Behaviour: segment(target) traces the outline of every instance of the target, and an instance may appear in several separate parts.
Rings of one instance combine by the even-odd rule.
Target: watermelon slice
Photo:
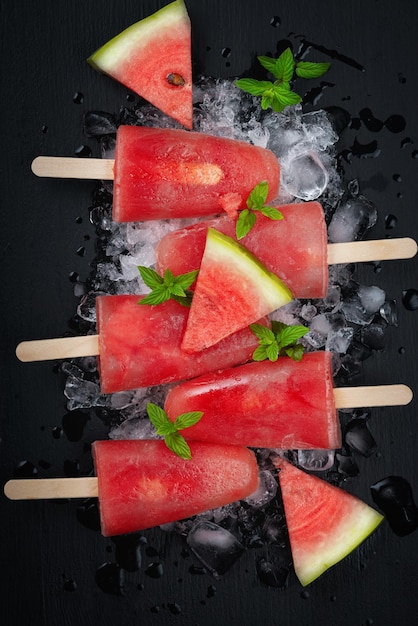
[[[191,26],[189,17],[183,0],[175,0],[152,15],[132,25],[101,47],[86,60],[93,68],[114,78],[135,92],[187,128],[192,129],[192,77],[191,54]]]
[[[197,352],[215,344],[236,331],[245,327],[294,299],[292,293],[284,283],[243,246],[230,237],[212,228],[208,228],[205,250],[203,256],[185,332],[181,347],[185,352]]]
[[[384,520],[383,516],[359,499],[315,476],[302,471],[283,459],[277,459],[275,463],[280,470],[279,478],[295,572],[303,587],[308,585],[332,566],[340,561],[362,543],[377,527]]]

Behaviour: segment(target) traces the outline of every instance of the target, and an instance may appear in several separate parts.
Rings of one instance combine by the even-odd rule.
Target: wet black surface
[[[160,8],[164,2],[120,0],[23,3],[5,0],[0,7],[2,64],[0,104],[3,136],[1,257],[2,277],[0,469],[2,484],[12,477],[87,475],[92,469],[90,442],[107,436],[107,426],[92,412],[68,414],[63,393],[64,376],[55,363],[20,364],[13,353],[19,340],[68,335],[78,300],[73,291],[89,275],[96,252],[95,232],[88,213],[95,184],[87,181],[38,180],[30,171],[31,160],[38,155],[98,155],[98,143],[83,133],[83,114],[92,110],[118,114],[121,107],[135,100],[124,87],[94,72],[84,61],[92,51],[130,24]],[[154,528],[126,542],[103,539],[97,529],[95,501],[11,502],[0,496],[0,584],[1,604],[7,625],[141,624],[145,625],[274,624],[407,624],[416,622],[418,571],[418,532],[398,533],[395,521],[387,522],[356,552],[303,591],[276,544],[267,551],[249,548],[219,581],[203,568],[180,537]],[[308,60],[332,61],[331,71],[316,83],[299,81],[299,90],[307,93],[307,108],[341,107],[352,119],[342,136],[339,161],[347,180],[358,179],[360,192],[378,207],[378,220],[368,237],[418,236],[418,150],[416,63],[416,29],[418,9],[413,1],[402,3],[402,11],[388,1],[312,2],[297,0],[286,4],[262,0],[257,4],[244,0],[189,0],[187,4],[193,25],[194,75],[261,77],[255,54],[276,54],[288,41],[295,50],[309,48]],[[385,346],[370,352],[353,384],[407,383],[417,395],[418,315],[417,309],[418,259],[357,267],[358,282],[381,287],[396,304],[399,325],[385,334]],[[370,486],[392,476],[409,482],[407,513],[415,516],[418,487],[416,399],[407,407],[373,409],[366,425],[376,445],[369,456],[351,450],[352,460],[343,462],[344,488],[374,506]],[[346,116],[339,111],[337,124],[346,125]]]

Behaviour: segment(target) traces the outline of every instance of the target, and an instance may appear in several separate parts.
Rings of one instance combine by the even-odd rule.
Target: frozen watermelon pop
[[[251,363],[214,372],[179,384],[170,389],[167,395],[164,408],[169,418],[174,421],[177,415],[187,411],[200,411],[204,414],[199,422],[181,433],[186,439],[267,448],[296,449],[336,449],[341,447],[341,435],[337,409],[342,408],[408,404],[412,398],[412,391],[406,385],[397,385],[333,388],[332,365],[332,353],[325,351],[306,353],[300,362],[281,356],[276,362],[264,361]]]
[[[114,180],[113,219],[117,222],[129,222],[171,218],[208,216],[225,212],[233,212],[244,207],[251,190],[262,180],[267,180],[269,187],[269,201],[277,196],[280,178],[280,167],[276,156],[269,150],[240,141],[182,130],[132,126],[120,126],[117,132],[115,159],[86,159],[51,157],[37,157],[32,164],[32,170],[37,176]]]
[[[171,299],[157,306],[137,304],[143,296],[125,295],[96,297],[96,308],[98,334],[92,335],[23,342],[17,347],[16,354],[21,361],[33,361],[70,358],[99,355],[100,384],[102,393],[106,394],[118,391],[151,386],[190,378],[221,367],[229,367],[250,360],[258,342],[248,327],[231,335],[208,350],[191,354],[184,353],[180,347],[187,321],[188,309]],[[267,318],[261,323],[268,324]]]
[[[195,442],[190,446],[192,458],[187,460],[174,455],[161,440],[143,440],[115,441],[108,440],[94,442],[92,448],[96,477],[25,480],[11,480],[4,487],[5,495],[13,500],[34,499],[78,498],[98,497],[99,501],[102,535],[109,536],[130,533],[185,518],[242,499],[255,492],[258,486],[258,469],[255,455],[245,447]]]
[[[327,244],[327,229],[322,206],[317,201],[285,205],[278,207],[284,218],[279,221],[270,220],[262,214],[258,214],[256,223],[247,235],[240,242],[261,261],[266,267],[284,281],[296,298],[325,298],[328,288],[328,265],[343,263],[409,258],[413,257],[417,251],[417,243],[410,238],[386,239],[382,240]],[[235,239],[235,220],[225,216],[198,223],[165,235],[156,247],[157,270],[161,275],[168,267],[176,275],[199,268],[205,247],[207,233],[209,226]]]

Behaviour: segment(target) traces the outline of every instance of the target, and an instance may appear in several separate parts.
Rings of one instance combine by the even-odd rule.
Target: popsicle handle
[[[403,384],[395,384],[391,385],[366,386],[334,388],[334,396],[336,408],[349,408],[347,409],[366,407],[395,406],[407,405],[412,400],[413,394],[411,389],[407,386]]]
[[[108,180],[114,180],[114,159],[86,158],[38,156],[34,159],[31,167],[32,171],[36,176],[41,177],[81,179]]]
[[[358,241],[342,243],[332,243],[327,245],[327,252],[328,264],[341,264],[357,262],[366,262],[413,258],[417,252],[417,244],[415,240],[408,237],[402,238],[385,239],[366,241]]]
[[[80,478],[62,478],[40,479],[13,479],[8,481],[4,487],[4,492],[7,497],[12,500],[28,500],[51,499],[82,498],[98,497],[98,482],[97,477],[82,477]]]
[[[60,338],[38,340],[26,341],[20,343],[16,349],[16,355],[19,360],[23,362],[29,362],[50,360],[82,357],[87,356],[95,356],[99,354],[99,335],[87,335],[85,336],[79,336]]]

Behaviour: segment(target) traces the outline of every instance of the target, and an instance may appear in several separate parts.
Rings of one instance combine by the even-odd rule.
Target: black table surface
[[[94,50],[124,28],[161,7],[163,0],[92,0],[88,2],[40,0],[34,3],[3,0],[0,7],[1,47],[1,114],[4,151],[1,161],[1,314],[0,466],[3,485],[23,462],[42,476],[63,476],[65,462],[79,463],[81,473],[91,470],[89,443],[108,436],[106,427],[92,412],[80,439],[66,436],[62,421],[69,419],[63,390],[64,378],[54,362],[22,365],[15,357],[15,347],[21,340],[61,336],[70,331],[78,300],[74,293],[74,280],[85,280],[95,255],[95,232],[87,214],[95,182],[38,179],[30,172],[31,159],[40,154],[70,156],[83,144],[97,154],[97,144],[83,135],[82,116],[88,110],[118,111],[127,101],[127,89],[92,70],[84,60]],[[418,607],[418,532],[400,538],[385,523],[367,544],[317,580],[304,593],[293,574],[285,590],[263,586],[257,575],[251,550],[220,580],[190,573],[191,557],[184,554],[182,537],[154,529],[146,532],[148,550],[143,551],[143,567],[126,575],[124,596],[103,592],[94,577],[101,564],[114,561],[114,543],[77,521],[77,502],[12,502],[0,495],[1,622],[8,625],[171,624],[335,624],[376,625],[413,623]],[[322,87],[320,98],[306,110],[336,105],[344,107],[355,119],[367,108],[380,121],[399,114],[406,120],[405,130],[397,134],[385,127],[374,133],[361,124],[346,131],[347,144],[375,142],[380,153],[372,158],[353,157],[346,165],[347,177],[358,180],[362,192],[378,207],[379,219],[370,237],[418,236],[418,158],[416,55],[417,4],[412,0],[395,3],[384,0],[337,2],[333,0],[278,2],[271,0],[187,0],[193,27],[193,73],[222,77],[249,75],[259,54],[276,54],[278,42],[307,40],[313,45],[310,60],[332,60],[331,72],[314,84]],[[418,259],[385,263],[377,274],[372,263],[355,269],[359,282],[381,286],[397,304],[398,326],[391,328],[385,348],[367,359],[353,384],[406,383],[418,394],[417,312],[407,310],[401,301],[404,290],[418,287]],[[409,406],[374,410],[371,424],[379,452],[370,458],[356,457],[361,474],[347,481],[346,488],[372,505],[370,485],[384,476],[399,475],[409,480],[418,499],[417,406],[415,399]],[[154,560],[163,563],[163,576],[156,580],[144,574],[145,567]],[[384,221],[389,214],[397,216],[397,227],[388,232]]]

